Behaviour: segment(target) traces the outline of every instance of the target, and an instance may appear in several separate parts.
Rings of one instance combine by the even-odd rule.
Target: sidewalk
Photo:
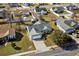
[[[36,50],[32,50],[34,51],[31,51],[20,53],[15,54],[11,55],[8,56],[20,56],[26,54],[32,53],[36,52]]]
[[[33,53],[35,54],[44,52],[48,51],[52,48],[57,48],[59,46],[55,45],[54,46],[46,47],[47,49],[41,51],[39,50],[40,51],[36,50],[31,51],[20,53],[14,54],[12,55],[8,55],[11,56],[20,56]]]

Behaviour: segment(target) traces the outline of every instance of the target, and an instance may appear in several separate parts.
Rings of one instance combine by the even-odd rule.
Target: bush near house
[[[63,46],[65,44],[73,41],[71,37],[69,36],[67,36],[69,35],[58,30],[57,30],[55,31],[54,31],[52,35],[52,39],[55,43],[56,44],[59,46]]]

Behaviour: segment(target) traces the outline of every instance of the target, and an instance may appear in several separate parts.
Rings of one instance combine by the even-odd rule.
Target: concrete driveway
[[[47,48],[46,46],[44,42],[45,41],[40,40],[40,41],[33,40],[33,42],[36,48],[37,52],[35,53],[39,53],[44,52],[49,50],[48,46]]]

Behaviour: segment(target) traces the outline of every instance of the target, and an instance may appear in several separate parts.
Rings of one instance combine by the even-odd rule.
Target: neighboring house
[[[30,11],[25,9],[26,10],[22,10],[22,13],[24,17],[27,17],[31,15],[31,12]]]
[[[32,6],[36,3],[23,3],[22,6],[24,8],[30,8],[30,6]]]
[[[7,5],[7,3],[0,3],[0,8],[5,8]]]
[[[52,8],[54,12],[59,14],[64,12],[65,8],[64,10],[64,7],[56,7]]]
[[[75,32],[75,29],[74,28],[69,26],[69,25],[66,24],[64,19],[59,19],[56,21],[58,28],[59,26],[59,29],[63,31],[65,33],[70,33],[68,34],[73,33]]]
[[[21,16],[22,14],[25,18],[26,17],[30,15],[31,15],[31,14],[30,10],[26,9],[18,9],[18,12],[14,12],[15,17],[16,16]]]
[[[34,9],[34,13],[35,12],[39,15],[46,15],[48,12],[46,8],[44,7],[37,7]]]
[[[32,3],[24,3],[23,5],[27,7],[28,6],[32,6],[34,4]]]
[[[14,19],[16,19],[16,17],[21,17],[22,15],[22,13],[13,13]]]
[[[49,3],[55,7],[60,6],[62,6],[62,4],[60,3]]]
[[[16,39],[16,33],[15,28],[14,30],[13,28],[9,30],[9,32],[8,36],[7,36],[9,40],[14,39]]]
[[[16,38],[16,36],[15,29],[11,29],[9,30],[4,34],[1,36],[0,37],[0,47],[4,45],[7,41],[15,40]],[[1,34],[0,33],[0,35],[1,35]]]
[[[62,3],[51,3],[54,5],[60,5]]]
[[[38,21],[36,22],[32,25],[27,27],[27,28],[29,35],[30,39],[37,40],[38,39],[42,39],[44,34],[46,33],[50,33],[52,30],[52,29],[49,24],[46,23],[42,21]]]
[[[8,24],[3,24],[1,25],[0,26],[0,47],[6,43],[7,41],[16,39],[16,32],[14,28],[10,28],[10,25]]]
[[[1,18],[5,19],[6,17],[6,11],[2,9],[0,9],[0,18]]]
[[[23,11],[20,13],[14,13],[14,16],[19,17],[17,16],[21,16],[26,17],[30,15],[30,12],[23,12]]]
[[[23,15],[20,13],[16,13],[13,15],[17,17]]]
[[[67,20],[63,22],[68,25],[69,25],[69,26],[74,28],[75,29],[79,29],[79,23],[74,20]]]
[[[59,17],[62,16],[64,16],[66,18],[71,18],[72,14],[73,13],[71,13],[64,8],[66,7],[52,7],[50,10],[52,13]]]
[[[22,13],[23,20],[28,20],[29,19],[30,21],[31,17],[28,16],[31,16],[31,12],[28,10],[23,10]]]
[[[48,5],[48,3],[39,3],[39,7],[41,4],[41,6]]]
[[[75,10],[79,10],[79,7],[75,5],[71,4],[67,6],[66,5],[67,10],[71,11]]]
[[[11,7],[20,7],[22,6],[18,3],[9,3],[7,4]]]
[[[30,16],[30,12],[27,12],[23,13],[23,16],[25,17]]]
[[[6,10],[2,9],[0,9],[0,21],[7,21],[8,19],[8,12]]]

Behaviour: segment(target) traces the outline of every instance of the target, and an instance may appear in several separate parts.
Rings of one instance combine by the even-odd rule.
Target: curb
[[[32,53],[37,51],[38,50],[34,50],[32,51],[24,52],[11,55],[8,56],[23,56],[21,55]]]
[[[55,45],[54,46],[50,46],[48,47],[49,49],[52,48],[57,48],[59,46]]]

